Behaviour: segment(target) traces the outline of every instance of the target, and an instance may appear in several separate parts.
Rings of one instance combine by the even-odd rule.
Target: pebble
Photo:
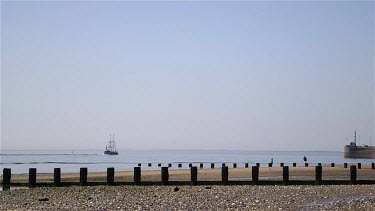
[[[64,187],[41,187],[29,189],[22,189],[0,192],[0,210],[110,210],[292,210],[375,210],[375,185],[364,185],[352,186],[348,185],[334,186],[247,186],[212,186],[212,190],[208,191],[204,191],[206,187],[196,186],[183,186],[183,191],[178,187],[174,187],[172,192],[171,187],[161,186],[92,186],[82,187],[78,186]],[[48,201],[48,203],[38,203],[38,201]],[[178,188],[179,194],[174,193],[176,188]]]

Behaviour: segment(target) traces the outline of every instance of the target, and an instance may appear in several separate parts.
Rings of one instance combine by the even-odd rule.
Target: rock
[[[174,190],[174,192],[178,192],[179,191],[179,187],[175,187]]]
[[[38,201],[49,201],[49,199],[47,198],[42,198],[38,199]]]

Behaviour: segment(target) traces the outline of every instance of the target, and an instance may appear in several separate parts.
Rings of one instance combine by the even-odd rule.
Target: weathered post
[[[284,167],[284,163],[280,163],[280,167]]]
[[[347,168],[348,167],[348,163],[344,163],[344,168]]]
[[[59,168],[54,168],[54,185],[56,186],[60,186],[61,182],[61,169]]]
[[[151,167],[152,165],[152,163],[148,163],[148,167]]]
[[[160,163],[158,163],[158,167],[161,167],[162,164]]]
[[[322,179],[322,166],[320,165],[321,166],[316,166],[315,169],[315,185],[321,185]]]
[[[109,185],[113,185],[114,183],[115,170],[114,167],[109,167],[111,168],[107,168],[107,184]]]
[[[80,168],[80,185],[82,186],[87,184],[87,176],[88,172],[87,168]]]
[[[288,185],[289,181],[289,167],[287,166],[283,166],[283,181],[284,185]]]
[[[163,185],[168,185],[169,181],[169,176],[168,167],[162,167],[161,173],[161,177]]]
[[[237,163],[233,163],[233,168],[237,168]]]
[[[191,185],[197,185],[197,178],[198,170],[196,166],[195,167],[191,167]]]
[[[222,163],[222,167],[225,167],[227,165],[224,163]]]
[[[211,169],[214,169],[215,168],[215,164],[213,163],[211,163]]]
[[[228,183],[229,174],[228,170],[228,166],[223,166],[222,169],[222,182],[224,185]]]
[[[268,167],[272,167],[273,164],[272,163],[268,163]]]
[[[200,168],[203,168],[203,163],[200,163]]]
[[[260,166],[260,163],[256,163],[256,165],[259,169]]]
[[[138,185],[141,183],[141,167],[134,167],[134,182],[137,186]]]
[[[257,166],[253,166],[252,169],[252,180],[253,184],[258,185],[259,181],[259,167]]]
[[[322,166],[322,163],[318,163],[318,166]]]
[[[192,163],[189,163],[189,167],[192,167]]]
[[[37,169],[35,168],[29,168],[29,187],[35,187],[36,183],[36,175]]]
[[[138,163],[138,167],[141,167],[141,163]]]
[[[3,185],[10,185],[11,179],[11,169],[9,168],[4,168],[3,171]]]
[[[297,166],[296,163],[293,163],[293,167],[296,167]]]
[[[331,163],[331,167],[335,167],[335,163]]]
[[[358,163],[358,169],[361,169],[361,163]]]
[[[374,168],[375,170],[375,163],[373,163],[371,165],[373,170]]]
[[[308,163],[305,163],[305,167],[308,167]]]
[[[168,167],[172,167],[172,163],[170,163],[169,162]]]
[[[249,167],[249,163],[245,163],[245,168],[248,168]]]
[[[182,164],[178,164],[178,168],[181,168],[182,166]]]
[[[350,184],[355,185],[356,185],[357,181],[356,182],[357,178],[357,174],[356,167],[355,165],[351,165],[350,168]]]

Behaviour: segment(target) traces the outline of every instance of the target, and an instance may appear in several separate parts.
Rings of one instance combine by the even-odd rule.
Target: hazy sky
[[[104,149],[110,133],[115,133],[119,149],[183,148],[198,149],[302,150],[332,150],[341,151],[356,129],[360,136],[361,143],[368,144],[374,140],[374,2],[321,2],[315,1],[289,2],[64,2],[7,2],[1,1],[1,149]]]

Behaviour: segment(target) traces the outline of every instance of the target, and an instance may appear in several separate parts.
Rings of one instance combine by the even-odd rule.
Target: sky
[[[313,150],[342,151],[357,129],[360,144],[374,144],[374,1],[318,1],[182,2],[113,2],[90,1],[77,2],[67,1],[45,2],[41,1],[21,2],[1,1],[1,149],[104,149],[111,132],[116,135],[117,147],[121,149],[178,149]]]

